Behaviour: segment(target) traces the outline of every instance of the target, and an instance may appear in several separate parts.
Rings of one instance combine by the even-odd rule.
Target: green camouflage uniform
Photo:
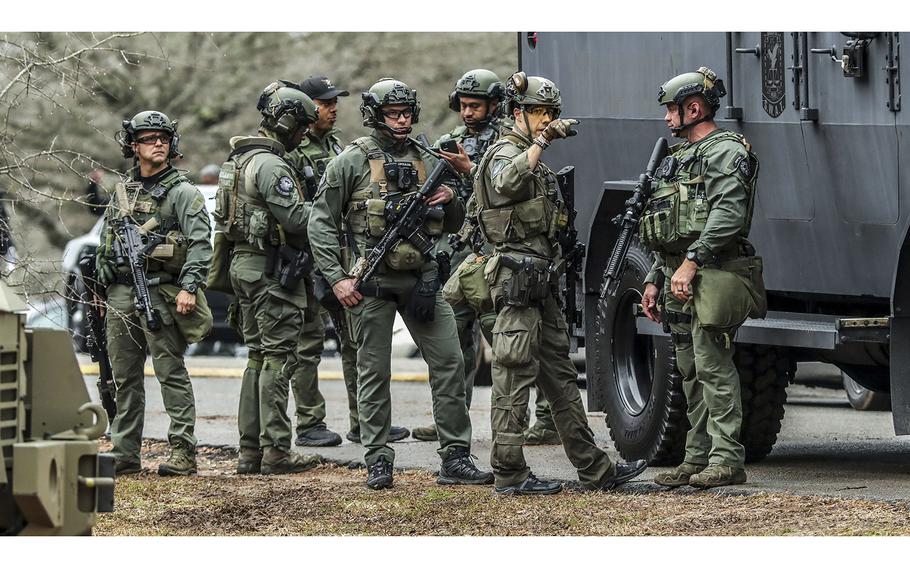
[[[405,310],[411,292],[418,281],[431,282],[437,279],[437,263],[409,255],[402,249],[401,256],[393,252],[364,288],[372,288],[357,305],[345,309],[351,316],[353,333],[357,342],[358,398],[361,440],[366,452],[365,461],[369,467],[382,457],[392,464],[395,452],[387,443],[391,424],[390,369],[392,328],[396,311],[400,311],[429,368],[434,413],[440,440],[440,456],[445,460],[454,449],[470,447],[471,428],[464,397],[464,376],[463,359],[456,340],[456,325],[451,307],[436,293],[435,320],[419,321]],[[317,267],[331,285],[348,277],[345,270],[351,268],[350,259],[343,259],[338,243],[344,233],[354,241],[356,257],[364,256],[385,231],[384,198],[392,184],[385,179],[383,161],[408,162],[419,171],[417,182],[422,182],[435,163],[436,157],[420,151],[410,142],[397,142],[373,130],[372,136],[357,139],[331,162],[322,178],[311,216],[308,231]],[[444,218],[435,229],[437,235],[444,230],[450,232],[459,229],[464,218],[464,207],[457,197],[444,207]],[[392,265],[414,267],[394,269]]]
[[[642,218],[640,232],[641,242],[655,252],[656,260],[645,281],[657,285],[664,278],[662,317],[671,329],[677,357],[677,365],[684,378],[683,387],[688,403],[688,416],[691,428],[687,436],[685,462],[697,465],[714,464],[743,469],[745,452],[738,439],[742,422],[742,407],[739,378],[733,360],[732,337],[753,306],[748,280],[755,263],[754,250],[747,240],[752,217],[757,161],[742,136],[724,129],[717,129],[695,143],[680,143],[670,149],[678,165],[675,172],[660,175]],[[694,251],[705,266],[699,268],[692,284],[693,300],[683,303],[670,292],[671,277],[685,259],[686,251]],[[677,212],[677,223],[668,211]]]
[[[255,136],[231,138],[232,157],[222,168],[221,180],[225,182],[225,167],[232,163],[238,177],[238,201],[243,203],[243,219],[231,238],[235,242],[230,268],[230,279],[240,308],[243,337],[249,349],[248,364],[243,376],[238,417],[241,447],[256,450],[270,446],[287,453],[291,445],[290,421],[286,414],[290,381],[300,364],[297,355],[299,336],[307,318],[306,309],[312,304],[311,283],[305,276],[292,291],[279,285],[277,270],[271,275],[266,274],[267,255],[266,248],[276,246],[277,224],[281,227],[287,245],[296,250],[306,250],[306,228],[310,207],[305,202],[293,168],[284,160],[284,145],[269,137]]]
[[[553,172],[540,161],[534,171],[529,168],[528,153],[532,140],[513,130],[490,148],[479,166],[475,183],[475,194],[480,210],[480,224],[486,239],[495,245],[495,254],[485,269],[497,314],[493,332],[493,397],[491,415],[493,442],[491,458],[497,488],[520,485],[527,479],[530,472],[523,455],[524,434],[530,387],[536,384],[550,402],[555,425],[567,453],[585,487],[599,488],[607,484],[615,471],[615,466],[606,453],[596,446],[576,383],[577,373],[569,357],[569,340],[567,328],[556,293],[556,284],[546,275],[548,266],[559,263],[559,251],[556,234],[566,219]],[[522,282],[519,273],[506,265],[505,257],[518,262],[528,259],[533,264],[538,284]],[[529,292],[529,298],[518,299],[522,292]]]
[[[300,365],[291,382],[296,403],[297,435],[302,435],[311,428],[324,422],[326,416],[325,401],[318,388],[318,367],[324,346],[325,332],[324,319],[331,317],[339,341],[343,374],[348,396],[350,432],[359,432],[359,423],[357,411],[357,377],[356,362],[357,346],[350,334],[350,324],[343,309],[329,310],[320,305],[320,316],[304,325],[298,350]],[[303,188],[308,181],[304,178],[305,166],[311,167],[315,179],[310,182],[316,184],[332,160],[342,152],[344,146],[339,139],[337,129],[332,129],[320,138],[310,132],[296,149],[288,155],[288,161],[297,171]]]
[[[116,238],[110,226],[111,219],[124,215],[130,216],[140,225],[153,218],[159,220],[155,232],[168,235],[166,243],[175,244],[175,252],[169,257],[153,252],[146,269],[148,279],[161,278],[162,285],[149,287],[153,305],[160,315],[161,329],[150,332],[143,317],[137,312],[128,267],[117,267],[117,280],[107,288],[107,308],[106,327],[111,366],[117,385],[117,414],[111,425],[112,451],[117,461],[139,463],[145,405],[144,372],[146,349],[150,352],[155,373],[160,383],[163,402],[170,419],[168,441],[172,447],[181,447],[191,456],[196,450],[194,392],[183,359],[188,342],[185,322],[194,322],[200,313],[177,315],[174,299],[180,288],[197,288],[197,311],[201,311],[205,300],[201,291],[205,284],[212,255],[210,222],[202,194],[181,172],[169,167],[151,178],[140,178],[136,169],[130,182],[125,184],[124,194],[129,204],[124,211],[116,198],[107,210],[101,234],[103,240],[98,252],[99,262],[115,263],[113,245]]]

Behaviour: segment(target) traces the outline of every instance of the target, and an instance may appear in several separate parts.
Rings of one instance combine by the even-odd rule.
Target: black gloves
[[[437,278],[431,281],[419,281],[412,292],[407,308],[407,313],[422,322],[433,321],[435,316],[435,312],[436,294],[439,288],[439,282]]]

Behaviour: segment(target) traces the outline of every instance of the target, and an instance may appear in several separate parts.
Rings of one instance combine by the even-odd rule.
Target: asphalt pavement
[[[771,455],[761,462],[747,466],[748,484],[715,492],[788,492],[797,494],[910,501],[910,437],[895,437],[890,412],[861,412],[851,409],[843,391],[790,385],[782,429]],[[236,446],[238,440],[236,417],[240,378],[245,359],[233,357],[189,357],[186,361],[192,377],[197,404],[196,434],[200,444]],[[421,359],[397,358],[393,362],[393,423],[411,428],[432,423],[429,384],[425,382],[426,366]],[[327,402],[327,426],[343,436],[348,430],[346,395],[339,358],[325,358],[320,368],[320,389]],[[476,387],[470,413],[473,426],[473,453],[480,468],[489,469],[490,436],[490,387]],[[526,459],[537,476],[572,481],[578,479],[561,446],[526,447]],[[437,444],[409,439],[392,445],[396,452],[395,467],[438,470]],[[146,438],[166,439],[168,421],[155,377],[146,376]],[[362,446],[344,440],[341,446],[317,449],[323,456],[334,461],[362,463]],[[602,412],[587,414],[597,442],[615,459],[620,459],[611,443]],[[666,468],[651,468],[625,489],[636,491],[662,490],[649,481]],[[799,373],[821,376],[838,372],[832,367],[817,363],[800,364]],[[94,376],[84,376],[92,396],[97,399]]]

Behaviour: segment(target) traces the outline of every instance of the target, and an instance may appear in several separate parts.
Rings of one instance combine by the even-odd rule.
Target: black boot
[[[324,423],[315,426],[307,430],[297,437],[295,441],[295,445],[300,446],[314,446],[318,447],[331,446],[336,446],[342,444],[342,439],[338,434],[327,429]]]
[[[391,488],[393,484],[393,471],[392,464],[382,455],[378,460],[368,467],[368,472],[367,487],[376,490]]]
[[[637,460],[633,462],[616,462],[614,475],[603,482],[600,487],[601,490],[610,490],[638,476],[646,469],[648,464],[646,460]]]
[[[494,478],[493,473],[480,471],[474,464],[468,449],[463,447],[456,447],[442,463],[437,480],[437,484],[448,485],[464,484],[479,485],[493,484]]]
[[[494,494],[507,496],[512,495],[548,495],[560,492],[563,488],[561,482],[556,481],[540,480],[530,473],[528,478],[518,485],[494,488]]]

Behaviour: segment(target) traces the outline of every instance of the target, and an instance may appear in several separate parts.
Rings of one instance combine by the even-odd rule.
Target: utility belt
[[[710,258],[704,260],[703,265],[709,267],[718,268],[724,263],[738,258],[745,257],[755,256],[755,249],[753,245],[744,239],[739,242],[733,244],[717,252]],[[677,254],[661,253],[664,260],[665,266],[671,276],[674,271],[681,266],[686,257],[686,251]]]
[[[557,294],[558,276],[555,264],[546,260],[529,257],[524,257],[521,261],[502,254],[499,258],[500,265],[511,270],[511,275],[502,282],[503,291],[502,300],[508,305],[519,307],[540,306],[548,296]]]

